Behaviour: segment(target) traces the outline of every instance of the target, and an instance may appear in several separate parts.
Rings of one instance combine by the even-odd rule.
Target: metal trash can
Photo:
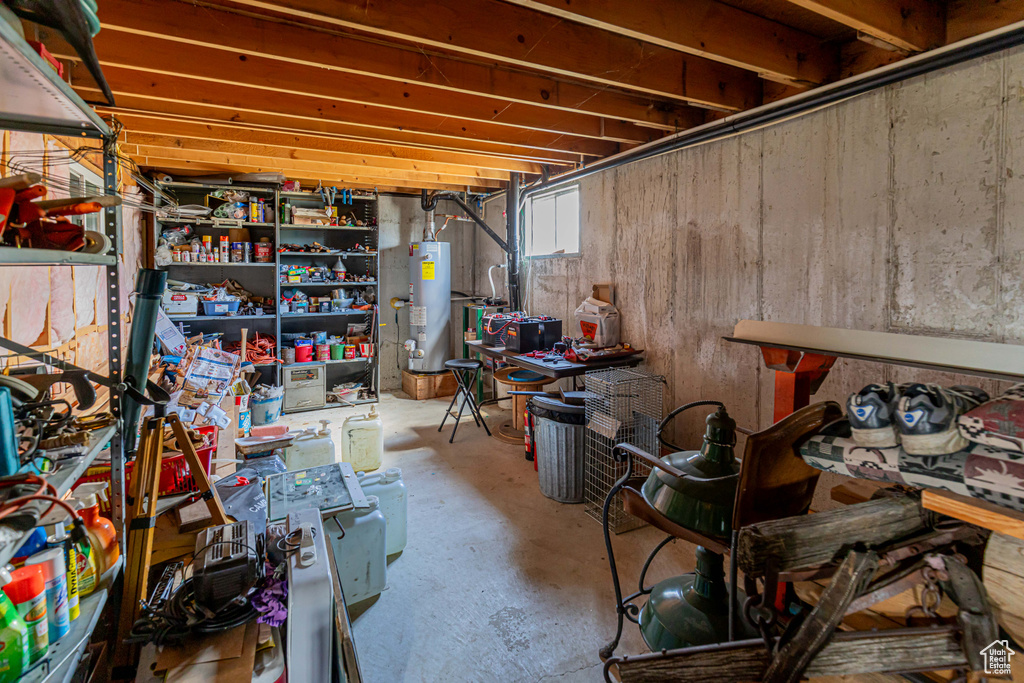
[[[583,503],[583,478],[585,447],[585,407],[570,405],[555,398],[544,396],[531,397],[529,408],[534,418],[533,436],[536,446],[537,467],[540,491],[547,497],[563,503]]]

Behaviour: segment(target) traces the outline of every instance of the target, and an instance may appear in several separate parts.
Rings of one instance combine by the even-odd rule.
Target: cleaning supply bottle
[[[343,424],[342,435],[342,461],[350,463],[355,471],[369,471],[376,470],[381,466],[384,448],[383,441],[383,424],[375,408],[372,404],[368,415],[354,415],[347,418]]]
[[[29,665],[30,657],[28,629],[13,603],[4,593],[0,590],[0,683],[12,683],[17,680]]]
[[[48,536],[47,541],[47,548],[58,548],[64,553],[68,599],[68,606],[69,622],[77,619],[80,613],[77,572],[76,551],[63,524],[60,523],[47,527]]]
[[[49,548],[27,559],[26,566],[37,565],[41,568],[46,588],[46,604],[49,640],[54,642],[68,633],[70,626],[68,611],[68,603],[66,573],[63,550],[59,548]]]
[[[115,529],[110,520],[100,515],[99,503],[106,500],[107,482],[80,484],[73,492],[74,505],[79,512],[87,531],[95,558],[94,562],[99,575],[103,574],[116,564],[120,556],[120,550]]]
[[[2,592],[11,600],[19,615],[25,622],[27,629],[29,653],[28,664],[33,664],[46,655],[49,644],[47,610],[45,584],[41,568],[37,565],[28,565],[9,572],[0,572],[0,581],[10,580],[2,585]]]

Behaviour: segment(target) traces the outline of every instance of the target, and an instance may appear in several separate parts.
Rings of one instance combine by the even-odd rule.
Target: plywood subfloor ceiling
[[[96,48],[118,107],[100,109],[123,122],[122,149],[140,165],[178,175],[277,170],[305,182],[386,190],[453,189],[487,192],[505,185],[510,173],[557,173],[671,133],[1024,19],[1023,0],[432,0],[102,0]],[[81,65],[69,59],[71,81],[88,101],[101,99]]]

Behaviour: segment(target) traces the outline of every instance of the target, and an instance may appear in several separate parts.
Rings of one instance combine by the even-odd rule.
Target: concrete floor
[[[417,402],[400,393],[384,396],[379,407],[385,427],[385,467],[400,466],[409,493],[408,548],[388,566],[388,587],[378,599],[366,601],[352,609],[356,640],[362,672],[369,683],[393,683],[401,681],[536,681],[589,682],[602,680],[602,666],[597,652],[615,633],[614,597],[600,524],[585,514],[582,505],[563,505],[541,495],[532,464],[525,461],[522,449],[491,438],[464,418],[454,445],[449,445],[450,427],[437,431],[449,398]],[[663,535],[648,527],[614,537],[614,545],[625,592],[634,592],[641,564]],[[678,541],[661,553],[650,571],[649,583],[692,569],[693,547]],[[336,440],[340,438],[340,424],[349,414],[367,411],[364,407],[331,409],[285,416],[282,422],[292,427],[312,425],[325,418],[334,421]],[[627,623],[619,653],[646,652],[635,625]],[[492,428],[509,418],[510,412],[492,407],[484,411]]]

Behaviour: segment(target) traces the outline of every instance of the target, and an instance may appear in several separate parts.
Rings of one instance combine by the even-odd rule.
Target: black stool
[[[452,416],[457,420],[449,441],[452,443],[465,407],[469,405],[474,421],[478,427],[482,425],[489,437],[490,432],[475,401],[472,388],[482,367],[482,361],[475,359],[453,359],[445,362],[445,367],[451,371],[455,378],[458,386],[456,393],[447,409],[438,431],[442,430],[448,416]],[[457,415],[451,412],[460,395],[464,397]]]

